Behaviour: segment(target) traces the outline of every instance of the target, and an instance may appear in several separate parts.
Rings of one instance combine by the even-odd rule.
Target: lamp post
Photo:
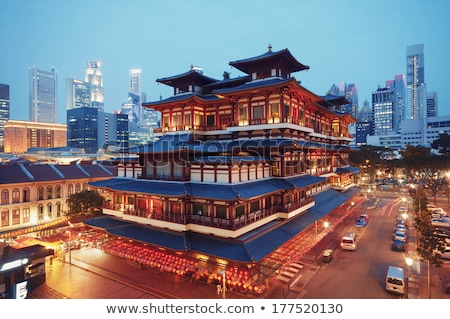
[[[318,256],[318,234],[319,236],[318,229],[318,220],[315,220],[315,242],[316,240],[315,249],[315,259],[317,262]],[[327,228],[329,225],[328,221],[323,223],[324,228]]]
[[[225,269],[224,269],[220,271],[220,274],[222,274],[222,298],[225,299],[226,299],[226,273]]]

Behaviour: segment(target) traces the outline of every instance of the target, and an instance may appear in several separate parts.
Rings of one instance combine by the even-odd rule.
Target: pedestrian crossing
[[[303,269],[304,265],[297,263],[290,263],[282,268],[277,277],[278,280],[288,283],[289,282],[297,275],[297,273]]]

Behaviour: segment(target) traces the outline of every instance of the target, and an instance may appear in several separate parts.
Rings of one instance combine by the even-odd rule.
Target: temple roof
[[[261,180],[236,184],[213,184],[205,183],[146,180],[139,180],[123,178],[114,178],[107,180],[91,182],[89,184],[95,187],[108,189],[114,191],[119,191],[136,193],[159,196],[180,197],[189,196],[193,198],[224,201],[236,201],[242,199],[250,199],[280,191],[311,185],[324,181],[325,177],[305,175],[288,178],[268,178]]]
[[[273,66],[277,66],[285,70],[290,73],[309,69],[309,67],[299,62],[290,52],[287,48],[273,53],[271,46],[269,46],[269,51],[261,55],[250,58],[239,60],[229,62],[230,65],[234,67],[247,74],[249,74],[253,71],[260,68],[261,65],[265,65],[267,69],[267,67]]]
[[[178,87],[187,83],[191,84],[195,84],[199,86],[203,86],[204,85],[213,83],[219,81],[216,79],[210,78],[199,72],[193,69],[192,69],[187,72],[177,75],[169,77],[162,78],[155,80],[158,82],[173,87]]]

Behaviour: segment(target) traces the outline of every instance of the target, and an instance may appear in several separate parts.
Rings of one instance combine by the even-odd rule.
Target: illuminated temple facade
[[[103,213],[128,221],[165,230],[210,235],[221,238],[237,238],[271,223],[289,220],[306,213],[316,204],[316,195],[330,189],[344,191],[354,186],[354,179],[357,170],[349,166],[350,140],[348,125],[356,121],[351,116],[340,112],[340,106],[349,103],[344,97],[330,96],[319,96],[305,88],[292,74],[310,68],[301,63],[286,49],[275,51],[269,46],[268,51],[261,55],[246,59],[233,61],[228,64],[244,74],[235,78],[213,79],[193,67],[186,73],[156,80],[173,88],[173,96],[159,101],[144,103],[143,106],[161,112],[161,127],[153,132],[157,139],[152,143],[125,149],[124,153],[139,154],[139,161],[118,166],[118,176],[111,179],[89,183],[107,198]]]

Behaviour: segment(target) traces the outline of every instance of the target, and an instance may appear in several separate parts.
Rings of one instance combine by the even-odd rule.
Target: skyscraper
[[[386,87],[384,88],[379,88],[374,92],[372,94],[372,108],[374,125],[373,126],[374,131],[374,135],[378,136],[381,135],[385,135],[391,132],[395,131],[395,122],[394,111],[395,107],[394,104],[395,92],[394,88],[390,87]]]
[[[424,44],[415,44],[407,47],[406,54],[407,74],[406,78],[407,92],[407,99],[406,104],[405,119],[413,119],[424,118],[427,116],[426,99],[426,87],[424,75]]]
[[[4,126],[5,122],[9,120],[10,116],[10,104],[9,85],[4,84],[0,84],[0,152],[4,152]]]
[[[38,69],[35,65],[29,69],[29,78],[30,90],[29,95],[30,117],[30,121],[34,122],[57,123],[57,73],[53,67],[52,67],[51,71],[46,71]]]
[[[74,79],[66,79],[66,110],[83,107],[91,107],[90,92],[90,88],[89,83],[82,81]]]
[[[90,89],[90,99],[91,107],[96,108],[103,112],[104,110],[104,90],[103,86],[102,77],[101,62],[96,62],[88,61],[87,66],[85,73],[85,82],[89,83]]]
[[[427,92],[427,117],[434,117],[438,116],[438,93],[436,92]]]

